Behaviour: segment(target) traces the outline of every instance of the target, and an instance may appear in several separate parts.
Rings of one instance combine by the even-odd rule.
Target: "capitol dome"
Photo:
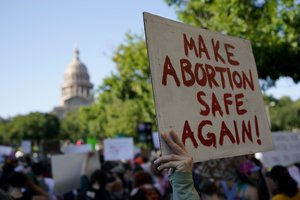
[[[79,54],[79,50],[76,48],[74,52],[74,57],[73,61],[69,64],[65,72],[64,81],[63,86],[68,86],[74,84],[84,84],[88,85],[90,84],[88,71],[85,65],[81,62],[80,63]]]
[[[86,66],[80,61],[79,56],[79,50],[76,48],[74,52],[74,58],[72,62],[70,63],[65,71],[63,84],[62,85],[62,105],[66,105],[69,100],[75,98],[80,98],[85,99],[89,102],[91,97],[90,93],[90,89],[91,90],[93,86],[90,82],[90,79],[88,71]]]

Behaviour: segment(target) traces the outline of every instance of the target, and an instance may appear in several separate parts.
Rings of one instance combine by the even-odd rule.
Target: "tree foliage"
[[[206,28],[210,30],[242,38],[248,39],[252,42],[252,46],[258,70],[259,77],[269,81],[276,80],[281,76],[289,76],[296,82],[300,82],[300,8],[299,1],[287,0],[250,0],[246,1],[234,0],[222,1],[224,0],[192,0],[188,1],[182,0],[164,0],[170,5],[174,6],[177,11],[179,19],[186,23],[199,27]]]
[[[150,69],[148,65],[147,53],[145,43],[143,37],[136,35],[127,34],[125,44],[120,44],[114,55],[113,60],[116,64],[116,73],[111,74],[111,76],[106,78],[103,83],[99,88],[99,93],[97,101],[90,107],[85,110],[86,113],[89,117],[88,128],[89,134],[95,134],[98,136],[112,136],[116,134],[135,135],[138,122],[151,122],[155,126],[155,121],[154,104],[152,95],[152,91],[150,75]]]
[[[269,97],[265,96],[265,103],[268,107],[271,124],[271,130],[274,131],[291,131],[294,129],[299,129],[300,127],[300,100],[294,102],[290,99],[291,98],[286,96],[279,98],[281,99],[276,99],[272,97]]]
[[[50,139],[57,137],[59,132],[59,128],[60,124],[58,118],[53,115],[46,113],[35,112],[25,115],[19,115],[13,118],[8,121],[2,122],[0,125],[0,134],[4,141],[9,140],[15,142],[19,142],[24,139],[26,139],[38,141]]]

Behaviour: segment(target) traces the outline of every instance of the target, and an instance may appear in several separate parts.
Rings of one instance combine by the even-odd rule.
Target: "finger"
[[[154,161],[154,164],[159,164],[172,161],[179,161],[184,159],[180,156],[173,154],[169,154],[171,155],[166,155],[161,157]]]
[[[175,168],[179,165],[177,164],[181,161],[171,161],[173,162],[169,162],[161,164],[161,165],[156,169],[161,170],[172,168]]]
[[[172,152],[179,155],[184,155],[186,152],[183,151],[179,145],[174,142],[170,136],[171,135],[167,133],[163,133],[162,136],[167,145],[169,146],[170,150],[174,151]]]
[[[185,152],[186,150],[184,144],[183,145],[182,140],[181,142],[177,134],[172,130],[170,133],[171,136],[174,142],[180,146]]]

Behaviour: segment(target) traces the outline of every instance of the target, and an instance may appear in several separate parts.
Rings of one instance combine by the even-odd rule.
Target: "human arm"
[[[85,154],[84,157],[83,162],[82,160],[81,172],[81,176],[84,175],[88,174],[87,173],[87,169],[88,165],[89,154]]]
[[[92,155],[91,153],[87,153],[87,155],[86,153],[82,162],[81,171],[80,183],[81,195],[84,200],[87,191],[89,190],[90,186],[89,179],[87,175],[88,163],[89,159]]]
[[[179,139],[177,135],[173,130],[169,133],[162,133],[162,137],[170,149],[174,153],[172,154],[162,156],[155,161],[154,160],[154,164],[158,165],[158,170],[173,169],[174,171],[169,177],[173,190],[173,200],[189,199],[192,200],[199,200],[200,198],[193,185],[192,173],[193,165],[193,159],[191,155],[187,151],[184,145]]]
[[[42,188],[36,184],[34,182],[32,178],[28,176],[26,184],[27,188],[31,190],[37,194],[33,196],[33,199],[36,200],[47,200],[49,199],[49,195],[48,195],[47,191],[46,191]]]

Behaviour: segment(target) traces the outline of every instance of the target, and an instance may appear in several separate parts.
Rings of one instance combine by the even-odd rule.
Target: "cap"
[[[242,174],[246,174],[250,172],[256,172],[260,170],[260,167],[257,166],[252,162],[248,160],[240,164],[239,168],[239,172]]]

